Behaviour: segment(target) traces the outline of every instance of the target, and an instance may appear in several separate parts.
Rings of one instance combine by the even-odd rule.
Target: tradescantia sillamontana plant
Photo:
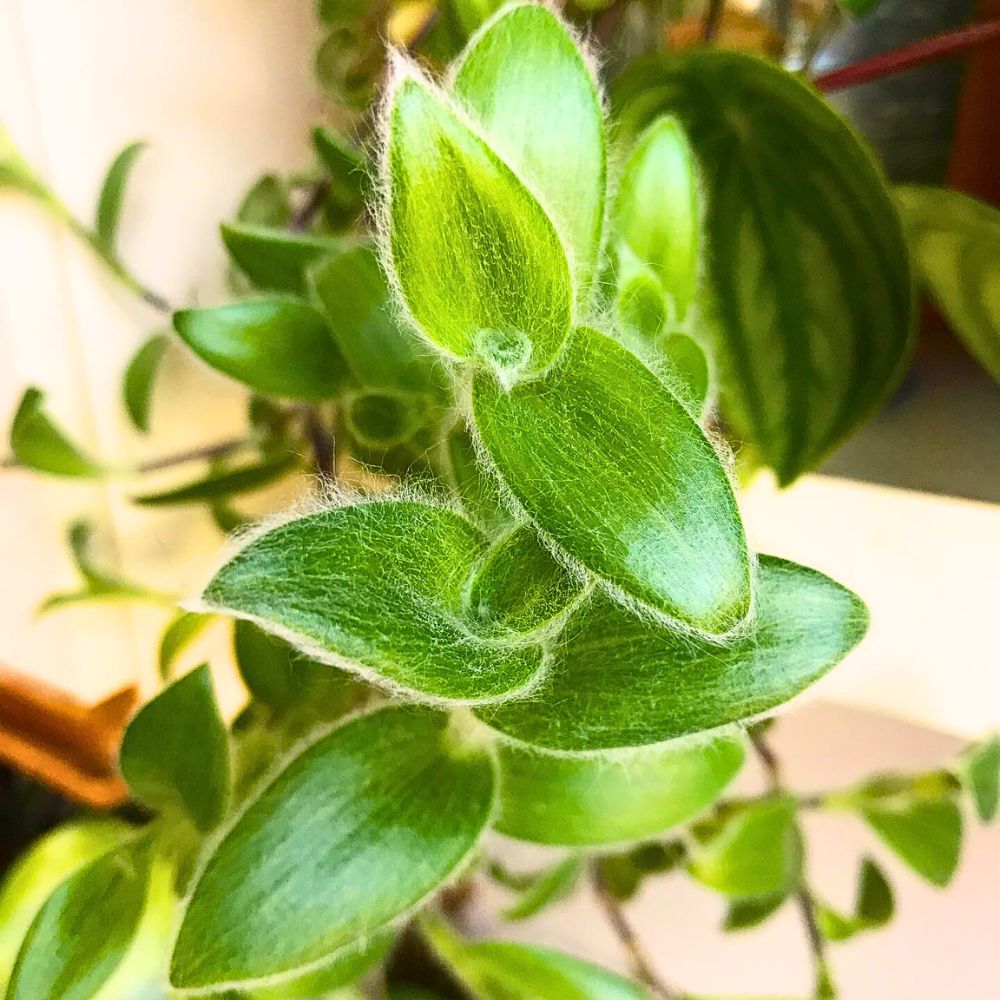
[[[174,314],[175,333],[203,361],[253,390],[254,461],[232,465],[223,449],[207,478],[135,499],[143,505],[206,503],[224,529],[240,521],[228,500],[290,473],[302,433],[329,474],[322,407],[335,400],[346,454],[357,468],[402,476],[400,486],[335,484],[319,501],[245,532],[192,609],[173,620],[160,652],[166,678],[174,655],[213,615],[233,618],[236,659],[252,700],[230,727],[221,718],[207,666],[172,681],[132,719],[120,749],[121,774],[152,818],[144,826],[101,820],[62,827],[25,858],[6,887],[9,1000],[157,995],[267,998],[325,996],[371,978],[413,920],[457,984],[485,1000],[674,996],[638,958],[636,984],[547,948],[464,940],[440,917],[441,890],[484,870],[519,894],[507,916],[522,919],[568,893],[589,868],[606,907],[617,908],[648,876],[679,868],[730,899],[727,929],[754,926],[796,896],[822,939],[837,942],[891,918],[893,893],[877,864],[863,861],[855,913],[844,915],[816,900],[805,879],[799,809],[819,804],[856,811],[921,876],[942,885],[954,874],[962,831],[957,792],[968,787],[984,820],[997,812],[1000,749],[988,741],[951,768],[916,776],[886,776],[808,803],[785,790],[775,767],[763,798],[719,801],[751,742],[767,754],[761,717],[812,684],[863,639],[868,615],[860,598],[817,571],[748,549],[725,446],[712,423],[714,397],[785,482],[813,466],[887,395],[908,355],[913,297],[902,226],[876,166],[850,130],[802,83],[758,59],[714,52],[635,64],[615,88],[617,155],[611,156],[606,106],[588,51],[548,8],[516,3],[487,20],[440,79],[396,53],[378,121],[375,180],[360,175],[361,154],[321,131],[329,231],[301,232],[278,182],[263,180],[222,236],[237,268],[262,295]],[[103,465],[77,451],[47,417],[38,391],[25,395],[11,434],[17,463],[60,475],[98,475]],[[171,597],[100,571],[89,555],[86,527],[71,536],[85,587],[50,599],[49,607],[112,596],[171,602]],[[554,867],[524,877],[487,862],[488,831],[566,850]],[[167,341],[161,334],[144,345],[126,375],[126,404],[137,426],[148,426],[151,383]],[[95,239],[108,260],[128,154],[102,203]],[[817,948],[815,996],[834,995],[825,953]],[[774,229],[774,177],[782,169],[784,229]],[[369,241],[355,222],[364,195],[377,226]],[[782,167],[776,152],[799,144],[802,163]],[[390,996],[411,996],[389,973]],[[852,252],[863,226],[868,258]]]

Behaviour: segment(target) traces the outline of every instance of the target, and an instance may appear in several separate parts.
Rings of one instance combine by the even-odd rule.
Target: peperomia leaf
[[[98,478],[107,474],[108,470],[77,447],[52,420],[46,411],[44,393],[36,387],[28,387],[22,397],[14,416],[10,432],[10,445],[14,458],[19,465],[36,471],[58,476],[76,478]]]
[[[903,187],[897,189],[897,198],[903,217],[918,274],[955,333],[988,372],[1000,381],[1000,214],[1000,210],[955,191],[926,187]]]
[[[615,234],[641,262],[649,268],[672,303],[672,320],[683,320],[694,298],[698,280],[701,243],[701,198],[693,152],[680,124],[669,116],[655,120],[640,136],[624,165],[613,213]]]
[[[537,646],[515,646],[483,639],[472,630],[475,623],[464,607],[466,581],[486,549],[486,539],[460,514],[416,501],[385,500],[328,510],[280,525],[250,543],[219,571],[203,595],[209,606],[223,613],[251,620],[299,645],[310,655],[358,672],[380,684],[439,699],[482,702],[508,695],[531,682],[542,665],[542,652]]]
[[[411,707],[387,707],[346,722],[301,750],[236,820],[213,851],[197,880],[183,917],[171,964],[171,985],[181,989],[240,983],[295,972],[358,944],[410,912],[467,862],[492,814],[496,780],[488,752],[461,739],[444,714]]]
[[[651,57],[634,64],[620,79],[614,96],[624,136],[637,136],[661,114],[675,115],[684,127],[699,162],[706,192],[704,276],[699,297],[714,344],[714,359],[720,372],[723,412],[736,430],[754,444],[784,484],[811,469],[888,398],[903,372],[912,347],[913,287],[902,227],[879,167],[851,129],[819,96],[791,74],[764,60],[740,53],[707,50]]]
[[[961,761],[960,776],[971,795],[978,815],[983,822],[990,822],[996,817],[1000,803],[1000,737],[994,736],[970,748]]]
[[[221,228],[222,239],[233,261],[257,288],[268,291],[303,295],[306,290],[306,272],[310,266],[343,248],[343,242],[331,238],[291,232],[287,230],[239,223],[222,223]]]
[[[132,502],[140,506],[153,507],[198,503],[236,496],[259,490],[288,475],[302,464],[298,455],[286,454],[279,457],[252,462],[236,467],[220,469],[190,483],[169,490],[139,495],[132,498]]]
[[[70,875],[48,898],[36,915],[24,939],[7,988],[6,1000],[38,1000],[42,997],[57,997],[61,1000],[89,1000],[112,974],[126,954],[140,920],[145,901],[150,859],[149,845],[140,841],[113,850]]]
[[[606,179],[606,149],[601,99],[592,71],[566,27],[552,11],[541,5],[509,5],[473,38],[453,73],[453,92],[483,130],[492,148],[511,166],[541,201],[560,235],[572,265],[574,288],[578,305],[585,310],[597,268],[603,226]]]
[[[583,859],[575,855],[567,858],[544,871],[523,891],[517,901],[503,911],[502,916],[509,921],[516,921],[528,919],[554,904],[563,901],[573,894],[586,865]]]
[[[861,815],[885,843],[912,869],[932,884],[943,888],[950,882],[957,869],[962,841],[962,817],[958,806],[951,800],[901,796],[872,802],[862,808]]]
[[[744,756],[741,740],[722,735],[710,741],[693,741],[597,755],[556,755],[502,741],[498,745],[501,779],[501,810],[496,829],[516,838],[554,845],[589,846],[636,840],[655,835],[698,814],[713,802],[739,770]]]
[[[742,899],[773,896],[791,890],[800,878],[802,855],[801,834],[797,826],[795,799],[789,795],[753,802],[730,816],[710,839],[696,848],[689,864],[689,872],[702,883],[726,895]]]
[[[156,376],[169,342],[168,336],[162,334],[154,334],[145,341],[133,356],[126,369],[123,384],[123,396],[126,410],[135,428],[145,433],[149,431],[152,396]]]
[[[116,157],[109,168],[102,186],[96,210],[95,225],[95,234],[100,245],[109,253],[115,254],[117,236],[125,193],[129,177],[139,155],[145,147],[145,142],[135,142],[125,147]]]
[[[214,308],[183,310],[174,315],[174,325],[182,340],[210,366],[263,394],[309,401],[331,398],[339,392],[345,381],[345,366],[323,316],[311,306],[290,299],[270,298],[251,300]]]
[[[120,749],[119,764],[123,776],[138,799],[154,810],[179,811],[188,816],[201,831],[208,831],[220,822],[227,810],[231,780],[228,735],[217,704],[209,670],[206,663],[172,683],[139,710],[126,729]]]
[[[760,560],[755,620],[748,632],[723,646],[649,624],[600,596],[573,613],[564,630],[565,641],[554,649],[547,673],[530,698],[476,710],[486,723],[525,743],[558,750],[575,751],[649,745],[750,718],[786,702],[833,667],[862,639],[868,625],[867,609],[857,596],[816,571],[765,555]]]
[[[820,905],[817,909],[817,923],[822,934],[831,941],[843,941],[855,936],[859,933],[884,926],[891,920],[895,907],[892,889],[881,869],[870,858],[864,858],[860,869],[854,913],[845,916],[828,906]]]
[[[392,266],[402,298],[416,324],[430,341],[454,357],[479,359],[510,378],[543,367],[554,357],[570,329],[571,291],[567,258],[553,225],[531,193],[499,157],[426,82],[413,75],[403,75],[391,97],[384,170],[388,187],[387,226]]]
[[[726,472],[706,436],[677,399],[633,354],[595,330],[575,329],[560,360],[545,376],[505,389],[488,372],[477,373],[472,391],[475,424],[486,452],[506,486],[536,526],[575,561],[597,575],[613,595],[706,633],[723,634],[744,620],[750,608],[750,563],[740,516]]]

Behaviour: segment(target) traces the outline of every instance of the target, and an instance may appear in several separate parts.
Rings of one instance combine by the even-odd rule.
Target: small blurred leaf
[[[362,25],[341,23],[332,27],[317,49],[314,65],[317,81],[332,101],[347,107],[360,110],[370,104],[376,89],[378,77],[383,68],[381,39],[376,31],[364,31]]]
[[[825,905],[819,905],[817,909],[817,921],[823,936],[833,941],[843,941],[865,931],[882,927],[891,920],[895,907],[892,889],[881,869],[871,859],[865,858],[860,868],[855,911],[852,915],[845,916]]]
[[[88,456],[76,446],[50,418],[44,407],[45,394],[35,386],[25,390],[11,425],[10,446],[17,464],[36,471],[64,477],[97,478],[107,475],[108,469]]]
[[[204,630],[216,617],[212,615],[193,612],[182,612],[173,619],[164,632],[161,638],[158,655],[159,676],[164,680],[169,678],[176,659]]]
[[[768,897],[787,892],[797,883],[801,872],[802,850],[801,835],[797,826],[795,799],[789,795],[753,803],[737,812],[725,821],[720,831],[696,849],[689,865],[690,873],[704,884],[726,895],[740,899]]]
[[[207,476],[171,490],[132,497],[132,502],[140,506],[165,506],[206,502],[240,495],[258,490],[284,477],[302,464],[299,456],[286,454],[278,458],[248,464],[211,473]]]
[[[783,890],[772,895],[742,899],[735,899],[730,902],[721,928],[727,932],[735,932],[754,928],[767,920],[781,908],[788,897],[788,893]]]
[[[971,747],[963,757],[960,774],[973,799],[977,813],[982,821],[986,823],[990,822],[996,817],[1000,803],[1000,737],[994,736]]]
[[[853,17],[857,18],[862,17],[872,12],[883,0],[839,0],[840,6]]]
[[[633,898],[644,880],[648,876],[665,874],[675,869],[686,859],[687,851],[683,842],[678,839],[664,843],[654,841],[642,844],[625,853],[605,855],[596,864],[602,885],[617,898],[623,901]]]
[[[913,870],[936,886],[943,887],[949,883],[957,870],[962,842],[962,818],[958,805],[947,799],[925,799],[902,797],[868,805],[861,810],[861,815],[885,843]]]
[[[661,345],[661,350],[666,363],[665,377],[677,397],[696,418],[700,417],[707,397],[709,386],[709,369],[708,360],[705,353],[694,339],[682,333],[671,333],[666,336]]]
[[[324,24],[332,24],[343,23],[354,24],[370,13],[370,0],[317,0],[316,7],[317,19]]]
[[[306,290],[306,272],[309,267],[324,258],[341,250],[344,245],[334,238],[292,233],[287,230],[239,223],[222,223],[221,230],[223,241],[233,261],[257,288],[267,291],[304,295]]]
[[[454,17],[462,34],[466,37],[470,36],[485,23],[488,18],[497,12],[503,5],[503,0],[447,0],[448,6]]]
[[[59,207],[51,190],[38,176],[15,145],[7,129],[0,122],[0,191],[15,190],[36,200],[51,210]]]
[[[137,798],[152,809],[183,812],[202,831],[209,831],[221,821],[228,807],[231,779],[228,735],[217,704],[209,668],[206,663],[172,683],[139,710],[128,726],[122,740],[119,763],[122,774]]]
[[[244,196],[236,212],[236,220],[250,227],[264,227],[274,229],[286,227],[292,216],[292,206],[286,184],[275,174],[265,174],[258,178]]]
[[[333,222],[344,224],[357,215],[361,209],[368,186],[367,165],[363,154],[334,132],[321,126],[312,131],[313,144],[327,172],[330,185],[328,197],[328,214]]]
[[[174,326],[184,342],[210,366],[265,395],[308,401],[318,401],[336,396],[345,383],[345,364],[335,345],[324,317],[309,305],[289,299],[267,297],[214,308],[184,310],[174,315]]]
[[[566,859],[550,867],[538,876],[514,904],[503,910],[502,915],[507,921],[517,921],[530,918],[550,906],[569,898],[574,893],[585,866],[583,859],[574,856]]]
[[[397,83],[390,102],[387,156],[389,246],[402,298],[419,328],[430,341],[454,357],[479,359],[509,378],[541,368],[554,358],[570,329],[571,291],[567,259],[556,231],[540,205],[514,173],[482,139],[473,132],[430,84],[411,73]],[[505,261],[505,267],[484,266],[484,261]]]
[[[134,142],[123,149],[116,157],[109,168],[102,186],[97,206],[95,220],[95,234],[100,245],[108,254],[115,256],[117,236],[125,193],[129,177],[139,155],[145,147],[145,142]]]
[[[145,902],[150,860],[149,846],[141,842],[134,842],[102,856],[75,872],[52,893],[36,915],[26,935],[9,982],[6,1000],[39,1000],[44,997],[62,1000],[89,1000],[120,964],[132,942]]]
[[[155,334],[146,340],[131,359],[126,369],[123,386],[124,403],[129,416],[135,428],[145,433],[149,431],[152,396],[156,376],[161,362],[169,343],[169,338],[164,334]]]
[[[917,270],[954,332],[989,373],[1000,382],[1000,223],[1000,210],[955,191],[926,187],[903,187],[897,189],[897,199],[906,225]]]

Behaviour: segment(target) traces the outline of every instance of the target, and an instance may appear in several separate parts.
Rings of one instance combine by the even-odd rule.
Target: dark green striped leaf
[[[206,502],[239,495],[258,490],[284,477],[301,465],[299,456],[286,454],[277,458],[247,464],[214,472],[193,482],[169,490],[132,497],[132,502],[141,506],[165,506]]]
[[[571,287],[567,258],[553,225],[531,193],[504,162],[425,81],[411,74],[399,80],[391,99],[384,169],[388,186],[388,240],[402,298],[417,325],[430,341],[455,357],[478,359],[510,377],[545,366],[556,354],[570,329]]]
[[[126,410],[134,426],[144,433],[149,431],[152,396],[156,376],[161,362],[169,343],[168,337],[163,334],[155,334],[146,340],[131,359],[126,369],[123,384],[123,396]]]
[[[762,59],[734,52],[704,51],[652,57],[634,64],[620,79],[614,96],[624,136],[635,136],[662,113],[679,118],[697,155],[707,197],[705,273],[700,298],[720,374],[724,412],[736,430],[756,446],[784,484],[813,467],[885,401],[899,380],[911,352],[914,309],[911,274],[901,224],[878,165],[846,123],[815,93],[793,75]]]
[[[501,810],[496,829],[513,837],[552,845],[591,846],[634,840],[659,833],[700,813],[716,799],[740,768],[744,756],[742,742],[734,737],[720,737],[704,742],[666,743],[655,747],[593,755],[556,755],[502,741],[498,747],[501,775]]]
[[[606,179],[606,150],[602,104],[594,78],[573,37],[555,13],[540,5],[512,5],[475,36],[458,63],[453,75],[453,92],[481,126],[491,146],[529,186],[542,203],[560,235],[573,266],[573,278],[577,304],[585,310],[597,268],[603,226]]]
[[[145,142],[134,142],[123,149],[113,161],[104,180],[97,205],[95,221],[95,234],[99,243],[108,252],[114,255],[123,202],[128,179],[139,155],[145,147]]]
[[[273,298],[249,300],[220,307],[180,311],[174,315],[174,326],[185,343],[209,365],[263,394],[309,401],[322,400],[335,396],[345,384],[345,364],[332,338],[324,317],[310,306],[290,299]]]
[[[1000,210],[955,191],[925,187],[903,187],[896,190],[918,273],[955,333],[989,373],[1000,382]]]
[[[750,718],[788,701],[839,662],[863,638],[869,617],[861,599],[820,573],[773,557],[760,557],[755,621],[748,632],[723,646],[649,624],[600,596],[574,613],[567,622],[564,641],[553,651],[549,670],[530,698],[476,711],[490,725],[525,743],[558,750],[579,751],[653,744]]]
[[[295,294],[306,294],[306,273],[309,266],[343,248],[343,242],[331,238],[291,232],[287,229],[272,228],[238,223],[222,223],[221,228],[222,239],[233,261],[258,289]]]
[[[252,541],[217,573],[203,595],[208,605],[222,613],[249,620],[292,641],[310,655],[358,672],[380,684],[403,688],[412,694],[452,700],[482,702],[505,696],[532,682],[542,663],[540,648],[486,640],[474,631],[476,623],[465,607],[466,582],[488,546],[483,535],[461,516],[449,510],[414,501],[384,500],[329,510],[286,523]]]
[[[861,809],[861,815],[885,843],[910,867],[933,885],[944,887],[949,883],[957,870],[962,842],[962,817],[958,806],[950,799],[926,799],[902,796],[871,803]]]
[[[405,916],[467,862],[492,814],[495,782],[493,766],[485,749],[464,742],[444,714],[411,707],[387,707],[344,723],[302,750],[242,813],[215,848],[197,879],[185,912],[171,962],[171,983],[177,988],[204,988],[219,984],[234,985],[276,975],[299,975]]]
[[[120,750],[119,763],[121,773],[137,798],[152,809],[183,812],[203,831],[208,831],[221,821],[228,805],[231,781],[228,735],[218,707],[208,666],[204,664],[168,686],[139,710],[126,729]]]
[[[614,595],[709,634],[725,633],[744,620],[750,608],[750,565],[741,520],[726,472],[703,431],[661,381],[630,352],[595,330],[575,329],[560,360],[545,376],[505,389],[488,372],[477,373],[473,388],[473,411],[479,436],[502,481],[536,526],[575,561],[597,575]]]
[[[76,478],[99,478],[107,474],[107,468],[91,458],[72,442],[52,420],[45,409],[45,394],[36,387],[29,387],[24,393],[14,416],[10,432],[10,445],[14,458],[19,465],[36,471],[58,476]]]

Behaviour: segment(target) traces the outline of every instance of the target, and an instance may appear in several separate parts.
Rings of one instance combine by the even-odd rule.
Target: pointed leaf
[[[165,680],[170,677],[174,663],[179,655],[214,621],[216,616],[194,612],[182,612],[170,623],[162,635],[158,655],[159,676]]]
[[[249,226],[269,227],[276,228],[288,226],[292,215],[292,207],[287,186],[276,174],[265,174],[258,178],[244,196],[236,212],[236,220]]]
[[[302,750],[239,816],[212,853],[197,880],[183,918],[171,964],[171,983],[180,989],[247,982],[266,976],[294,973],[379,930],[411,911],[466,863],[489,820],[493,806],[495,778],[487,752],[459,740],[443,714],[410,707],[387,707],[344,723]]]
[[[767,920],[780,909],[788,897],[787,892],[781,891],[771,895],[732,900],[728,906],[722,929],[727,932],[734,932],[754,928]]]
[[[595,330],[576,329],[558,363],[544,376],[506,390],[488,373],[477,373],[473,388],[473,411],[481,443],[503,482],[538,528],[583,567],[598,575],[614,595],[704,632],[722,634],[742,622],[750,609],[750,563],[740,516],[726,472],[706,436],[675,397],[633,354]]]
[[[947,799],[926,799],[901,797],[866,806],[860,813],[879,836],[906,864],[932,884],[943,888],[949,883],[957,870],[962,842],[962,818],[958,805]]]
[[[615,232],[637,258],[651,269],[672,303],[673,321],[683,320],[693,300],[698,281],[701,246],[701,197],[693,152],[680,124],[670,117],[659,117],[640,136],[624,165],[614,210]]]
[[[573,894],[586,865],[582,858],[572,856],[554,865],[544,872],[523,892],[518,900],[501,913],[505,920],[512,921],[529,919],[550,906],[569,898]]]
[[[666,743],[656,747],[595,755],[555,755],[501,741],[498,746],[501,775],[501,811],[496,828],[509,836],[551,845],[586,846],[616,843],[652,836],[693,817],[711,805],[738,771],[744,758],[741,740],[731,737],[719,737],[709,742]]]
[[[425,82],[409,74],[398,83],[391,101],[385,170],[388,187],[388,243],[402,298],[415,322],[429,340],[448,353],[461,358],[476,357],[511,376],[543,367],[554,357],[570,329],[571,291],[567,259],[556,231],[540,205],[508,167]]]
[[[530,699],[477,710],[483,721],[523,742],[558,750],[589,750],[647,745],[699,732],[758,715],[789,700],[840,661],[863,638],[868,620],[864,604],[852,593],[818,572],[772,557],[760,557],[755,623],[747,633],[724,646],[648,624],[602,597],[575,611],[564,629],[565,640],[553,652],[548,671]]]
[[[1000,803],[1000,737],[994,736],[972,747],[962,762],[961,776],[973,799],[977,813],[982,821],[988,823],[996,817]]]
[[[707,356],[694,339],[682,333],[670,333],[663,341],[661,347],[666,363],[664,376],[677,397],[696,418],[700,416],[704,408],[708,393],[710,377]]]
[[[228,805],[231,780],[228,735],[217,704],[209,670],[206,663],[174,682],[141,708],[129,724],[122,739],[119,762],[122,774],[137,798],[152,809],[183,812],[204,832],[221,822]]]
[[[275,298],[250,300],[215,308],[185,310],[174,314],[174,326],[184,342],[210,366],[264,394],[308,401],[332,398],[344,385],[345,367],[322,315],[310,306],[292,300]]]
[[[125,147],[116,157],[107,172],[100,194],[96,212],[95,225],[95,233],[100,244],[107,252],[114,254],[116,247],[117,235],[126,188],[130,174],[139,155],[145,147],[145,142],[135,142]]]
[[[690,873],[704,884],[723,893],[740,899],[766,897],[788,892],[800,878],[802,854],[801,834],[797,826],[795,799],[789,795],[776,798],[757,802],[731,816],[714,837],[697,848],[689,865]]]
[[[902,212],[918,274],[955,333],[990,374],[1000,382],[1000,262],[1000,210],[955,191],[925,187],[902,187],[897,190],[897,200]]]
[[[221,227],[222,239],[233,261],[258,289],[295,294],[306,294],[306,272],[310,265],[343,248],[343,243],[329,237],[312,236],[287,230],[239,223],[223,223]]]
[[[51,190],[38,176],[16,146],[8,130],[0,123],[0,191],[13,190],[34,199],[48,209],[60,215],[61,209]]]
[[[829,907],[820,905],[817,912],[817,921],[824,936],[832,941],[843,941],[855,936],[859,933],[884,926],[891,920],[895,907],[892,890],[883,872],[870,858],[864,858],[861,865],[854,913],[845,917]]]
[[[312,132],[313,144],[328,174],[330,186],[327,214],[332,222],[346,223],[360,212],[368,187],[367,165],[363,154],[338,135],[326,128],[318,127]]]
[[[145,901],[150,859],[148,845],[140,843],[126,846],[104,855],[73,874],[54,891],[36,915],[24,940],[8,985],[6,1000],[38,1000],[44,996],[63,1000],[89,1000],[122,961],[135,934]]]
[[[606,179],[606,151],[602,102],[592,71],[568,29],[550,9],[539,5],[509,5],[471,40],[454,74],[453,92],[481,126],[491,146],[514,169],[541,201],[560,235],[572,264],[577,303],[585,310],[597,268],[603,226]]]
[[[107,469],[89,457],[75,445],[51,419],[44,408],[45,394],[37,387],[30,387],[25,392],[20,402],[11,425],[10,444],[16,463],[32,470],[58,476],[81,478],[98,478],[107,474]]]
[[[276,458],[252,462],[238,467],[222,469],[187,484],[169,490],[132,497],[132,502],[140,506],[155,507],[205,502],[240,495],[258,490],[284,477],[302,465],[298,455],[286,454]]]
[[[623,136],[638,136],[659,114],[674,114],[683,126],[698,159],[706,193],[704,273],[700,298],[720,375],[723,411],[734,428],[756,446],[784,484],[810,469],[884,403],[897,384],[911,354],[914,313],[912,279],[901,224],[881,172],[869,151],[823,99],[790,73],[764,60],[741,53],[706,50],[657,56],[636,63],[619,79],[615,95]]]
[[[163,334],[155,334],[146,340],[131,359],[126,369],[123,385],[123,393],[126,410],[135,428],[145,433],[149,431],[152,396],[155,380],[162,360],[169,343],[169,338]]]
[[[459,514],[419,502],[386,500],[329,510],[280,525],[250,543],[219,571],[203,595],[208,604],[220,612],[251,620],[301,646],[310,655],[359,672],[377,682],[435,698],[476,702],[502,697],[530,683],[541,666],[541,651],[535,646],[513,646],[482,640],[471,631],[474,624],[464,605],[465,583],[487,546],[484,537]]]

